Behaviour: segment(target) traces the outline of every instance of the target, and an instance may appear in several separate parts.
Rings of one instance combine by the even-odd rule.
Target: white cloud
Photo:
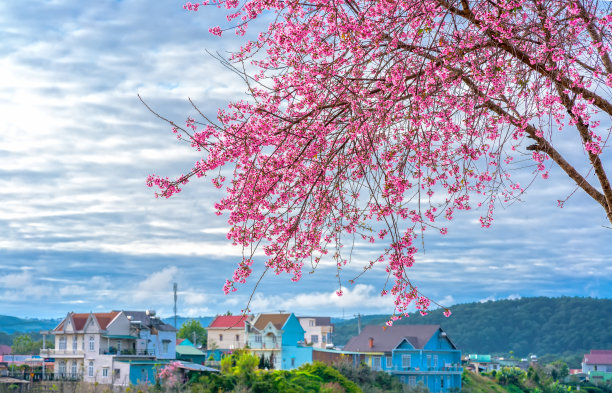
[[[178,268],[174,266],[169,266],[160,271],[152,273],[146,277],[146,279],[139,283],[135,288],[132,295],[134,300],[140,302],[153,300],[157,300],[161,297],[167,297],[171,292],[178,273]]]
[[[358,284],[351,288],[343,288],[343,296],[338,296],[335,291],[331,292],[323,292],[301,293],[295,295],[279,296],[275,296],[256,294],[250,307],[255,312],[274,311],[282,309],[286,311],[299,310],[304,313],[306,312],[315,313],[319,310],[325,309],[346,310],[369,310],[370,312],[389,313],[393,313],[393,299],[390,295],[386,296],[381,296],[379,292],[371,285]]]

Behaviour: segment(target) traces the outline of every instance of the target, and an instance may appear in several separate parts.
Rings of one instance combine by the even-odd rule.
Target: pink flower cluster
[[[495,206],[517,199],[525,190],[511,178],[512,171],[520,167],[526,145],[536,143],[531,155],[533,175],[547,178],[546,160],[560,161],[553,144],[552,128],[580,135],[584,151],[594,166],[605,145],[597,131],[599,111],[612,116],[612,106],[600,96],[600,89],[611,86],[612,64],[609,59],[612,17],[578,0],[441,1],[437,0],[312,0],[304,2],[280,0],[215,0],[210,5],[232,9],[227,19],[237,25],[209,29],[216,36],[229,29],[243,35],[248,22],[267,12],[277,14],[268,29],[231,56],[231,61],[258,67],[250,87],[251,100],[234,102],[218,112],[217,123],[200,126],[190,117],[183,132],[203,155],[188,174],[173,180],[151,175],[146,184],[160,188],[160,196],[169,197],[193,176],[201,177],[231,166],[233,174],[229,182],[217,174],[212,181],[217,189],[225,185],[225,195],[215,206],[218,215],[227,214],[230,242],[249,251],[223,288],[227,294],[249,278],[256,249],[264,250],[266,267],[277,274],[289,273],[294,281],[300,278],[306,261],[315,268],[322,258],[335,261],[339,275],[349,262],[355,238],[370,243],[382,242],[380,256],[365,266],[364,272],[381,263],[394,281],[389,293],[395,297],[396,315],[405,315],[412,303],[425,314],[431,302],[410,283],[409,270],[418,259],[414,240],[423,236],[427,228],[434,228],[443,236],[456,211],[485,210],[479,219],[483,228],[492,225]],[[198,11],[199,4],[186,3],[186,10]]]

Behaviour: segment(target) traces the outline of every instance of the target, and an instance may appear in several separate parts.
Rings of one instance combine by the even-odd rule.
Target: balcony
[[[81,358],[85,356],[85,351],[81,350],[71,349],[41,349],[39,354],[43,357],[50,357],[73,358]]]
[[[437,375],[444,374],[459,374],[463,372],[463,367],[459,366],[433,367],[426,367],[422,368],[414,367],[410,367],[395,366],[391,367],[387,367],[384,371],[389,371],[401,373],[420,374],[433,374]]]
[[[109,347],[111,348],[100,349],[99,352],[100,355],[112,355],[124,357],[155,357],[155,350],[133,350],[123,349],[119,350],[113,347]]]

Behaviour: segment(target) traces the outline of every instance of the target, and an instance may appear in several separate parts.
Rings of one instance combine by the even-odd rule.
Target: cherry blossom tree
[[[228,239],[246,251],[232,278],[223,287],[227,294],[250,276],[256,251],[265,254],[265,271],[286,272],[298,281],[305,269],[315,268],[323,259],[335,261],[339,273],[350,261],[354,242],[382,243],[380,257],[370,261],[364,271],[383,264],[390,278],[381,293],[395,297],[396,317],[406,313],[411,302],[425,313],[430,301],[411,283],[408,271],[416,259],[418,240],[428,228],[447,233],[447,224],[460,211],[478,210],[483,228],[492,225],[494,207],[511,202],[525,191],[510,173],[520,167],[535,177],[548,178],[550,165],[556,165],[603,209],[603,213],[612,224],[612,189],[601,158],[610,132],[612,65],[609,54],[612,22],[610,2],[590,0],[301,0],[216,0],[184,6],[196,12],[202,5],[226,7],[232,28],[211,27],[208,31],[217,36],[232,33],[244,35],[250,20],[267,17],[273,22],[253,40],[249,40],[226,61],[238,70],[255,67],[255,73],[241,73],[250,96],[218,111],[217,120],[188,118],[185,127],[168,120],[177,135],[203,154],[190,171],[174,179],[151,175],[147,185],[159,187],[158,196],[170,197],[193,178],[208,177],[225,195],[215,206],[219,215],[227,214]],[[571,155],[563,154],[558,146],[574,139],[578,142],[570,146]]]

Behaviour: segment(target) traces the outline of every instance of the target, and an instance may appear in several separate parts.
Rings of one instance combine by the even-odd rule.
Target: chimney
[[[375,338],[371,337],[369,339],[369,347],[371,350],[374,346],[374,339]]]

